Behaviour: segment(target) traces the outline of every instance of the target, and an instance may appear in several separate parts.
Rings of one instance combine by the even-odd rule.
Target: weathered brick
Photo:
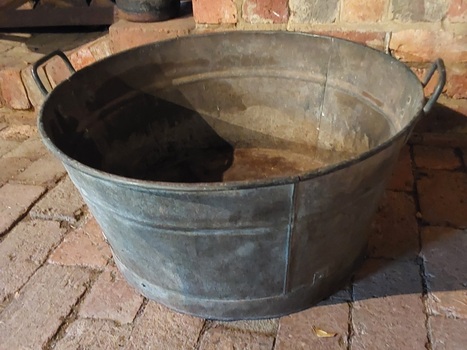
[[[326,1],[314,0],[289,0],[290,16],[290,23],[330,23],[334,22],[337,18],[340,4],[339,0],[330,0]]]
[[[409,22],[432,21],[430,22],[440,21],[446,17],[448,6],[448,1],[424,0],[414,0],[410,1],[402,0],[392,0],[392,18],[404,22]]]
[[[50,255],[49,262],[52,263],[66,265],[76,265],[99,269],[105,266],[111,256],[111,252],[109,246],[105,241],[101,230],[93,218],[85,224],[82,228],[79,228],[69,233],[55,251]]]
[[[20,145],[20,142],[11,140],[6,140],[0,139],[0,157],[9,152]]]
[[[33,107],[38,108],[41,106],[45,98],[41,91],[39,89],[37,85],[32,76],[31,67],[27,67],[21,71],[21,75],[23,83],[26,89],[28,98]],[[46,75],[43,67],[39,67],[38,72],[39,76],[45,87],[50,92],[51,88]]]
[[[242,11],[242,15],[243,19],[250,23],[286,23],[288,19],[289,15],[288,8],[288,0],[245,0],[243,4]]]
[[[64,178],[60,183],[48,193],[31,209],[30,214],[31,218],[36,218],[50,220],[66,221],[71,223],[75,223],[83,213],[82,210],[84,203],[81,196],[69,177]]]
[[[5,158],[26,158],[32,161],[34,161],[47,154],[48,154],[48,151],[40,140],[36,138],[32,138],[25,141],[19,146],[15,148],[15,149],[4,155]]]
[[[31,137],[33,137],[38,134],[37,133],[37,129],[35,126],[25,125],[11,125],[6,128],[0,131],[0,137],[1,139],[18,141],[23,141]]]
[[[79,313],[81,317],[97,319],[109,319],[117,322],[121,324],[131,323],[135,317],[143,301],[143,297],[130,287],[121,274],[116,268],[109,267],[101,274],[84,300],[80,308]]]
[[[225,328],[219,327],[209,329],[203,336],[200,345],[200,350],[224,350],[232,349],[255,350],[272,350],[274,338],[263,334],[247,333],[240,332]]]
[[[31,126],[36,126],[37,122],[37,117],[34,111],[28,110],[20,110],[6,109],[8,110],[2,109],[2,115],[5,121],[13,127],[26,125]],[[34,138],[37,138],[36,134]]]
[[[219,321],[214,321],[213,324],[215,326],[221,326],[226,328],[248,332],[259,333],[270,335],[275,335],[279,324],[279,319],[275,318],[275,319],[248,320],[240,321],[231,321],[227,322]]]
[[[298,349],[347,349],[347,344],[349,311],[349,305],[345,302],[331,304],[322,304],[301,312],[297,313],[281,318],[278,333],[276,339],[276,345],[275,349],[279,350]]]
[[[460,159],[455,155],[454,149],[450,148],[442,148],[430,146],[419,146],[414,146],[414,151],[415,163],[418,168],[426,169],[443,170],[451,170],[456,169],[461,167]]]
[[[371,47],[379,49],[384,49],[385,32],[360,31],[353,31],[345,30],[347,31],[339,30],[312,30],[312,32],[317,34],[331,36],[348,40],[363,44]]]
[[[26,158],[21,158],[14,157],[10,158],[0,158],[0,169],[2,169],[0,173],[0,186],[6,183],[15,177],[19,173],[23,171],[31,164],[30,160]]]
[[[79,70],[95,62],[96,61],[88,46],[86,45],[81,47],[80,47],[70,54],[70,60],[73,66],[76,70]]]
[[[82,319],[76,319],[66,330],[63,337],[54,345],[53,349],[59,350],[64,349],[84,349],[88,350],[111,349],[116,349],[123,348],[127,341],[131,331],[131,325],[116,325],[114,322],[106,320]]]
[[[467,319],[467,293],[466,289],[467,273],[467,261],[465,258],[465,254],[467,247],[467,230],[461,230],[444,227],[426,227],[422,229],[422,250],[421,254],[424,259],[427,282],[428,294],[428,306],[431,314],[462,318]]]
[[[352,348],[361,349],[374,349],[381,345],[388,349],[424,349],[427,336],[427,332],[425,328],[425,318],[422,297],[422,285],[419,272],[419,267],[416,263],[409,261],[372,260],[372,259],[367,261],[357,274],[354,286],[354,296],[357,301],[353,303],[352,316],[352,321],[354,332],[352,336]]]
[[[403,259],[407,258],[412,259],[417,256],[419,248],[419,239],[415,204],[411,196],[402,192],[394,192],[388,191],[379,207],[374,221],[372,227],[369,244],[369,254],[373,257],[379,257],[399,259]]]
[[[3,349],[41,349],[54,335],[73,306],[86,289],[85,285],[89,280],[89,272],[82,269],[66,267],[45,265],[34,274],[18,295],[0,314],[0,337]]]
[[[236,5],[235,0],[193,0],[192,2],[194,19],[195,19],[196,23],[207,24],[236,23],[238,18]]]
[[[0,91],[1,97],[3,104],[14,109],[29,109],[31,106],[28,99],[26,91],[21,78],[21,69],[17,68],[4,68],[0,70]]]
[[[45,65],[45,71],[49,82],[52,88],[54,88],[58,85],[63,81],[70,77],[71,73],[61,58],[57,57],[52,57]]]
[[[93,56],[96,61],[106,58],[113,54],[111,46],[111,44],[110,40],[107,36],[91,44],[89,48]]]
[[[424,220],[433,225],[443,225],[447,224],[454,225],[458,227],[467,227],[467,173],[433,170],[426,170],[422,178],[416,181],[419,197],[421,212]]]
[[[63,176],[66,172],[61,162],[54,156],[49,154],[39,159],[31,164],[20,174],[15,177],[15,181],[28,184],[33,184],[49,186],[53,185],[57,180]]]
[[[414,0],[410,1],[400,0],[392,0],[391,3],[392,17],[393,19],[405,22],[414,21],[422,21],[424,18],[424,0]]]
[[[409,192],[413,190],[413,186],[414,182],[412,170],[412,163],[409,146],[404,146],[401,151],[397,162],[393,171],[387,187],[387,189],[391,190],[402,191],[407,191]]]
[[[463,64],[461,65],[453,65],[447,67],[447,73],[448,79],[447,79],[445,88],[447,96],[457,99],[467,99],[467,64]]]
[[[467,343],[467,320],[446,318],[442,317],[429,317],[429,324],[431,332],[432,344],[432,348],[438,350],[464,350]]]
[[[467,136],[467,115],[462,114],[463,109],[467,114],[467,101],[442,98],[439,104],[435,104],[432,110],[428,115],[423,117],[417,124],[414,130],[414,134],[426,134],[430,133],[435,134],[444,134],[448,138],[456,139],[456,135],[461,135],[467,142],[466,134]],[[445,144],[439,144],[440,147],[457,147],[462,144],[453,144],[453,142],[449,142]]]
[[[341,20],[347,22],[378,22],[382,20],[386,14],[386,10],[388,6],[388,0],[374,0],[370,2],[366,1],[358,0],[342,0]]]
[[[30,277],[45,261],[49,252],[60,240],[64,232],[60,227],[58,223],[53,222],[35,221],[19,223],[4,239],[0,245],[0,302],[9,295],[16,292],[23,285],[27,282]]]
[[[463,0],[450,0],[450,4],[447,13],[447,18],[448,18],[450,22],[457,23],[465,23],[467,20],[467,1]]]
[[[440,30],[436,31],[431,31],[423,29],[409,29],[393,32],[390,44],[390,48],[396,58],[411,62],[432,62],[441,56],[447,63],[451,62],[458,63],[467,61],[467,35],[463,34],[456,34],[452,32],[444,31]]]
[[[202,319],[189,316],[173,312],[165,307],[154,302],[149,302],[146,307],[142,315],[137,319],[128,343],[127,349],[133,349],[138,350],[143,348],[148,350],[169,349],[192,349],[196,343],[204,323]]]
[[[162,40],[188,35],[191,30],[195,28],[195,23],[192,17],[185,17],[174,19],[169,21],[149,23],[135,23],[124,21],[119,21],[111,26],[109,29],[109,35],[112,51],[116,53],[124,50]]]
[[[38,186],[14,184],[6,184],[0,188],[0,211],[3,215],[0,215],[0,235],[10,228],[13,223],[20,218],[39,197],[46,190],[42,187]]]

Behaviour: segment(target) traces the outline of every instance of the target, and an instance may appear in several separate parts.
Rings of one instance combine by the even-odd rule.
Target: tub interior
[[[134,49],[112,57],[80,71],[55,89],[46,101],[41,116],[40,126],[52,145],[68,156],[90,167],[113,174],[141,180],[187,183],[245,181],[303,175],[317,169],[357,157],[389,140],[402,130],[410,126],[421,109],[423,94],[419,81],[401,64],[379,52],[338,39],[286,33],[235,33],[188,37]]]

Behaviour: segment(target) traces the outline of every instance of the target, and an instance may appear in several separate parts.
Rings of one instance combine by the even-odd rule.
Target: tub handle
[[[49,93],[45,87],[45,86],[38,74],[38,69],[41,65],[45,63],[53,57],[56,56],[60,57],[64,62],[71,74],[74,74],[76,71],[67,57],[62,51],[56,50],[46,55],[33,64],[32,69],[32,75],[34,80],[42,94],[45,96]]]
[[[431,96],[428,100],[423,108],[423,111],[426,115],[430,111],[442,92],[446,81],[446,71],[444,63],[442,59],[438,58],[432,65],[427,73],[421,83],[425,88],[437,70],[439,74],[439,78],[436,86]]]

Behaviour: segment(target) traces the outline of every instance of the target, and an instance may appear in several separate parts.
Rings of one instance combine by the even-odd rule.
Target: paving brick
[[[45,261],[50,250],[61,241],[64,230],[60,228],[59,223],[39,221],[31,221],[27,222],[22,222],[13,228],[0,244],[0,302],[9,295],[16,292],[20,287],[26,283],[31,276]]]
[[[405,261],[372,260],[366,262],[357,274],[354,286],[354,296],[357,301],[353,303],[352,316],[352,323],[354,331],[352,338],[352,348],[359,349],[373,349],[377,348],[392,349],[424,349],[427,338],[427,331],[425,327],[425,318],[422,297],[422,285],[419,273],[419,266],[413,262]]]
[[[416,181],[417,185],[422,216],[424,220],[433,225],[443,225],[448,224],[460,227],[467,227],[467,173],[453,172],[437,170],[426,170],[423,177]]]
[[[69,77],[71,74],[69,70],[61,58],[57,57],[53,57],[48,63],[46,63],[44,68],[49,82],[52,88],[54,88]]]
[[[117,322],[121,324],[131,323],[136,315],[143,301],[143,297],[130,287],[121,274],[116,268],[108,268],[101,274],[84,300],[80,308],[79,313],[80,317],[99,319],[109,319]]]
[[[457,23],[463,23],[467,21],[467,1],[463,0],[450,0],[450,4],[447,13],[447,17],[450,22]]]
[[[467,320],[463,320],[440,317],[429,317],[429,323],[431,331],[432,343],[432,348],[435,350],[461,350],[465,349],[467,342]]]
[[[415,204],[412,197],[405,193],[387,191],[383,200],[379,207],[373,223],[369,243],[369,253],[371,257],[379,257],[399,259],[413,259],[417,256],[419,248],[419,236],[416,218],[416,211]]]
[[[68,177],[64,178],[57,186],[50,191],[31,209],[30,214],[32,218],[36,218],[50,220],[66,221],[70,223],[76,223],[77,221],[83,213],[82,209],[84,205],[84,203],[81,196],[76,188]]]
[[[14,110],[10,108],[3,108],[1,114],[6,122],[12,126],[10,127],[19,127],[24,125],[33,126],[35,127],[37,123],[36,113],[31,110]],[[32,135],[28,137],[34,138],[38,138],[37,131]]]
[[[451,228],[439,227],[426,227],[422,229],[422,253],[425,263],[425,272],[427,277],[428,297],[428,306],[431,314],[438,315],[444,315],[450,317],[458,317],[467,319],[467,261],[465,258],[465,253],[467,249],[467,230],[459,230]]]
[[[4,155],[5,158],[13,157],[22,158],[27,158],[34,161],[47,154],[49,154],[47,150],[40,139],[32,138],[25,141],[19,146],[15,148],[15,149]]]
[[[2,214],[0,217],[0,235],[10,228],[30,207],[40,196],[45,190],[43,187],[38,186],[15,184],[6,184],[0,188],[0,211]]]
[[[242,16],[244,20],[250,23],[286,23],[288,19],[289,15],[288,8],[288,0],[247,0],[243,2],[242,12]]]
[[[450,148],[442,148],[430,146],[414,146],[414,153],[415,163],[418,168],[426,169],[443,170],[452,170],[457,169],[461,167],[460,159],[455,155],[454,149]]]
[[[0,91],[1,97],[3,104],[14,109],[29,109],[31,105],[28,99],[26,91],[22,82],[21,75],[21,69],[17,68],[5,68],[0,70]]]
[[[91,44],[89,48],[93,56],[96,61],[106,58],[113,54],[110,40],[107,36],[103,38],[98,40]]]
[[[375,0],[370,2],[362,0],[342,0],[341,16],[341,20],[347,22],[378,22],[382,20],[385,16],[388,5],[389,0]]]
[[[449,78],[447,79],[445,88],[447,96],[457,99],[467,99],[467,64],[463,63],[465,64],[454,65],[446,67],[447,73],[446,73]]]
[[[204,323],[202,319],[176,313],[159,304],[150,301],[147,305],[142,315],[135,321],[135,325],[126,349],[133,349],[138,350],[143,348],[148,350],[171,349],[192,349],[196,343]]]
[[[414,180],[412,170],[412,163],[410,151],[410,147],[405,145],[402,149],[388,184],[387,189],[391,190],[400,191],[405,191],[409,192],[413,191]]]
[[[31,163],[30,159],[24,158],[19,158],[16,157],[12,158],[0,158],[0,169],[2,169],[0,173],[0,186],[3,185],[15,177],[19,173],[25,170]]]
[[[66,172],[61,162],[53,155],[49,154],[39,159],[31,164],[20,174],[15,177],[15,181],[28,184],[33,184],[49,186],[49,187],[62,177]]]
[[[6,128],[0,131],[0,137],[1,139],[18,141],[23,141],[31,137],[33,137],[38,134],[37,133],[37,128],[33,126],[27,125],[11,125]]]
[[[131,331],[131,325],[116,325],[114,322],[106,320],[78,319],[67,328],[63,337],[52,348],[57,350],[66,349],[84,349],[88,350],[113,349],[123,348],[127,341]]]
[[[96,61],[93,55],[88,46],[89,45],[84,45],[73,52],[70,56],[70,60],[73,66],[76,70],[79,70],[95,62]]]
[[[290,22],[299,24],[306,23],[333,23],[337,18],[340,4],[339,0],[330,0],[326,1],[314,0],[289,0],[290,16]]]
[[[274,336],[276,334],[279,323],[279,319],[274,319],[251,320],[233,321],[228,322],[218,321],[214,321],[213,324],[215,326],[223,326],[221,327],[237,330],[256,333],[260,333]]]
[[[171,38],[188,35],[195,27],[195,23],[192,17],[183,17],[168,21],[149,23],[136,23],[124,21],[119,21],[111,26],[109,29],[109,36],[111,43],[112,52],[118,52],[142,45]]]
[[[413,62],[434,62],[438,57],[442,57],[446,63],[458,63],[467,61],[467,34],[456,34],[442,30],[432,31],[424,29],[407,29],[393,32],[390,44],[390,48],[395,57],[404,61]]]
[[[72,308],[86,289],[86,285],[89,280],[89,273],[82,269],[57,266],[45,265],[34,274],[19,294],[0,314],[0,337],[3,349],[40,349],[47,343],[56,332]]]
[[[65,265],[76,265],[99,269],[103,268],[107,263],[111,256],[111,252],[109,246],[105,241],[101,230],[93,218],[82,227],[71,232],[65,237],[63,241],[50,256],[49,261],[51,263]]]
[[[315,349],[347,349],[347,345],[349,313],[349,307],[347,303],[342,302],[340,303],[319,305],[307,310],[281,318],[278,332],[276,340],[276,350]]]
[[[192,0],[193,9],[193,13],[196,23],[212,24],[229,23],[237,23],[238,18],[236,5],[234,0]]]
[[[37,109],[41,106],[45,98],[41,91],[39,89],[37,85],[32,76],[31,67],[29,66],[21,71],[21,77],[27,93],[28,98],[33,107]],[[38,72],[39,76],[47,90],[50,92],[51,88],[46,75],[43,67],[39,67]]]
[[[9,152],[20,145],[20,142],[17,141],[7,140],[0,139],[0,157]]]
[[[232,349],[253,350],[270,350],[273,346],[274,338],[263,334],[247,333],[236,331],[226,328],[218,327],[210,329],[203,335],[199,350],[228,350]]]
[[[464,142],[467,146],[467,100],[457,100],[449,98],[444,98],[444,95],[442,99],[440,96],[439,104],[435,104],[431,113],[430,113],[418,122],[414,130],[414,134],[417,135],[428,133],[439,134],[443,136],[445,140],[452,139],[457,142],[456,138],[460,136],[464,139]],[[461,145],[451,142],[447,142],[441,146],[444,147],[457,147]],[[429,135],[423,135],[424,137]]]

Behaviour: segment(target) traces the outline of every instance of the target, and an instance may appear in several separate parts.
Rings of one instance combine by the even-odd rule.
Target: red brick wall
[[[448,74],[448,82],[445,93],[451,97],[467,99],[467,0],[280,0],[193,0],[194,17],[197,24],[197,31],[208,31],[220,29],[260,30],[283,30],[309,32],[346,38],[380,49],[389,49],[394,56],[413,66],[417,73],[422,75],[431,62],[440,56],[446,63]]]

